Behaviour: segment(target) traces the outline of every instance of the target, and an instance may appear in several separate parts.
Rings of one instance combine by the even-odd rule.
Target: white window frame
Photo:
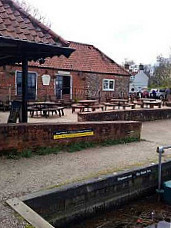
[[[105,91],[115,91],[115,80],[113,79],[103,79],[102,86],[102,90]],[[104,88],[104,82],[107,81],[108,81],[108,88]],[[109,87],[111,80],[113,83],[113,88],[112,89],[110,88]]]

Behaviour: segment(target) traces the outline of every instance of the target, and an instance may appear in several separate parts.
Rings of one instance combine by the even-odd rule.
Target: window
[[[114,91],[115,84],[115,80],[111,79],[103,79],[103,91]]]
[[[31,100],[35,100],[36,98],[36,83],[37,79],[36,75],[37,77],[36,73],[28,72],[28,99]],[[22,94],[22,72],[17,71],[16,76],[16,86],[17,96],[21,96]]]

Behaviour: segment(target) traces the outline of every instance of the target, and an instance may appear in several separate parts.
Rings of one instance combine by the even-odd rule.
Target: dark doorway
[[[65,76],[57,75],[56,80],[56,95],[57,99],[61,99],[65,96],[63,95],[70,95],[71,87],[71,77],[69,76]]]

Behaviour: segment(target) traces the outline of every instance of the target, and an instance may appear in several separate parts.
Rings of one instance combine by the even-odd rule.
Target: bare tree
[[[38,20],[44,24],[48,27],[50,28],[51,27],[51,23],[49,19],[41,13],[39,9],[30,4],[25,0],[15,0],[16,3],[28,13]]]
[[[161,57],[163,56],[159,56],[157,57],[158,67],[157,65],[154,69],[154,74],[152,78],[151,76],[150,86],[161,87],[171,87],[171,65],[167,58]]]

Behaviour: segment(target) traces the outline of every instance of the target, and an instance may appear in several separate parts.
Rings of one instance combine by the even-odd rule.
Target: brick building
[[[21,107],[21,122],[27,122],[27,88],[29,88],[29,96],[32,98],[37,79],[34,80],[34,74],[28,74],[28,61],[39,61],[44,58],[63,55],[67,57],[75,50],[68,48],[69,43],[56,34],[51,30],[47,27],[42,24],[30,15],[17,5],[14,1],[10,0],[0,0],[0,65],[2,68],[0,78],[0,100],[9,100],[13,99],[16,95],[20,97],[22,102]],[[11,76],[11,71],[8,71],[8,67],[5,66],[7,65],[19,63],[23,73],[22,74],[17,72]],[[13,79],[8,78],[9,74]]]
[[[12,100],[22,95],[22,65],[16,63],[20,63],[23,56],[24,47],[23,44],[27,42],[28,46],[24,54],[25,55],[31,52],[31,47],[36,41],[38,45],[32,48],[32,56],[27,58],[27,60],[35,60],[29,63],[28,86],[28,96],[29,100],[59,99],[78,99],[87,97],[92,98],[97,98],[101,97],[103,99],[107,96],[112,95],[117,96],[128,95],[129,73],[99,50],[92,45],[66,41],[28,14],[19,7],[11,0],[0,0],[0,38],[2,37],[7,40],[10,39],[17,44],[17,50],[16,54],[11,61],[11,56],[13,52],[13,46],[9,46],[9,54],[1,57],[1,66],[5,65],[0,68],[0,100]],[[49,77],[50,81],[49,85],[44,85],[42,78],[46,79]],[[52,45],[55,50],[44,50],[48,45]],[[41,46],[41,48],[36,48],[37,46]],[[2,47],[1,48],[5,51],[7,50]],[[45,47],[41,45],[45,43]],[[8,61],[4,60],[8,57]],[[7,65],[9,63],[14,65]],[[40,61],[40,55],[42,59]]]
[[[93,98],[104,100],[107,96],[114,96],[119,97],[128,95],[129,81],[130,76],[128,72],[108,57],[98,49],[92,45],[73,42],[68,46],[76,50],[74,51],[68,59],[64,56],[49,58],[47,58],[43,64],[36,62],[30,62],[29,66],[28,87],[29,99],[33,100],[58,99],[62,99],[66,100],[70,99]],[[4,99],[14,99],[16,96],[21,95],[21,68],[18,64],[1,68],[0,73],[0,97]],[[50,81],[49,85],[43,85],[42,77],[46,75],[50,75]]]

